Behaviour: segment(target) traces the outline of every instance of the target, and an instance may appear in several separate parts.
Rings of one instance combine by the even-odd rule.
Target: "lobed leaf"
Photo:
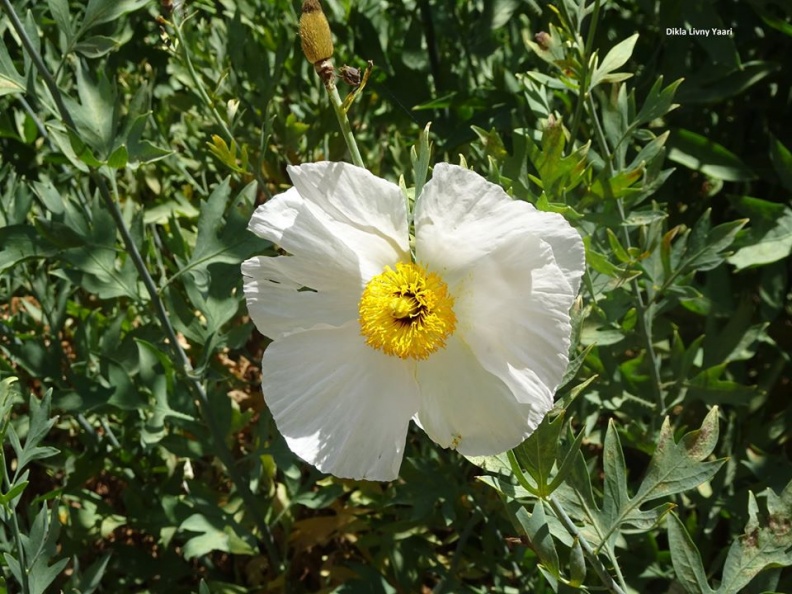
[[[792,566],[792,481],[790,481],[779,496],[770,489],[766,490],[768,515],[760,518],[758,506],[754,494],[750,491],[748,505],[749,517],[744,533],[732,543],[725,561],[721,583],[716,594],[740,594],[759,572],[769,566]]]
[[[655,451],[636,497],[648,501],[680,493],[694,488],[712,478],[725,461],[725,459],[704,462],[713,451],[718,441],[718,407],[713,407],[705,418],[700,428],[684,435],[679,442],[675,443],[669,418],[666,417],[661,428]]]
[[[581,454],[570,473],[568,482],[559,489],[559,494],[568,509],[585,524],[584,530],[589,534],[594,545],[611,553],[620,530],[627,525],[643,531],[650,529],[673,508],[673,503],[666,503],[647,510],[640,509],[648,502],[694,488],[712,477],[724,461],[703,462],[710,455],[717,441],[717,407],[706,416],[701,428],[685,435],[678,444],[674,442],[669,420],[665,419],[657,446],[644,479],[635,496],[631,497],[628,488],[625,461],[617,431],[611,421],[606,432],[603,453],[604,478],[602,507],[595,501],[585,462]]]

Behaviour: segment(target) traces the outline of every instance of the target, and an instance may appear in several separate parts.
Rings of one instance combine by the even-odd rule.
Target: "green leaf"
[[[765,201],[751,198],[743,197],[741,201],[741,210],[751,216],[751,225],[747,238],[740,242],[741,247],[733,254],[726,259],[739,270],[761,266],[787,258],[792,252],[792,210],[787,206],[774,203],[766,203],[776,208],[769,209],[764,206]],[[768,209],[773,211],[767,219],[760,218]]]
[[[129,157],[126,146],[122,145],[112,152],[112,153],[107,160],[107,165],[114,169],[121,169],[126,167]]]
[[[9,55],[4,42],[0,38],[0,96],[25,92],[25,78],[18,73]]]
[[[567,482],[557,489],[566,509],[585,524],[593,545],[612,554],[616,539],[624,526],[630,526],[645,531],[650,529],[674,506],[669,502],[647,510],[640,509],[648,502],[693,488],[710,479],[723,464],[723,460],[702,462],[711,453],[717,438],[717,409],[713,409],[704,420],[701,429],[686,434],[678,444],[674,443],[669,420],[665,419],[656,449],[644,479],[634,497],[629,495],[625,462],[619,438],[613,423],[609,423],[604,443],[603,458],[604,481],[602,507],[594,499],[585,461],[579,453]]]
[[[782,184],[787,190],[792,191],[792,152],[783,145],[778,139],[771,135],[771,142],[770,155],[773,166],[780,179]]]
[[[168,395],[174,393],[174,366],[170,356],[155,345],[142,339],[136,338],[140,367],[140,379],[153,394],[155,401],[153,408],[147,412],[148,419],[141,433],[141,441],[145,444],[150,445],[160,442],[167,434],[166,419],[170,417],[193,422],[193,417],[176,410],[170,406]]]
[[[23,492],[29,483],[29,480],[17,480],[11,487],[7,493],[0,493],[0,503],[4,508],[8,508],[10,503]]]
[[[255,181],[248,185],[238,194],[235,200],[230,200],[230,181],[228,177],[217,186],[207,200],[201,202],[197,236],[194,250],[188,263],[179,271],[178,275],[197,270],[199,274],[208,274],[208,267],[212,264],[226,263],[236,265],[262,249],[262,241],[246,230],[252,208],[252,204],[255,191]]]
[[[256,553],[255,538],[251,533],[243,530],[226,516],[220,508],[213,511],[217,517],[210,518],[200,513],[196,513],[190,516],[181,523],[180,527],[182,531],[199,533],[199,535],[191,538],[185,543],[183,552],[185,559],[191,559],[205,555],[213,551],[220,551],[240,555],[252,555]],[[237,530],[242,531],[243,537],[238,534]]]
[[[687,593],[692,594],[713,594],[714,590],[709,587],[700,554],[683,524],[672,511],[667,517],[667,529],[669,544],[669,549],[677,579]]]
[[[678,443],[674,443],[673,432],[669,419],[666,417],[661,428],[656,447],[645,476],[635,498],[650,500],[665,497],[692,489],[712,478],[724,463],[725,459],[705,461],[712,453],[718,441],[718,407],[713,407],[704,419],[700,429],[685,434]]]
[[[17,474],[32,461],[53,456],[60,452],[57,448],[47,446],[43,447],[38,445],[46,436],[57,421],[57,417],[50,418],[52,390],[48,390],[40,402],[35,396],[31,395],[29,401],[29,424],[24,447],[21,446],[14,427],[9,425],[8,434],[17,455]]]
[[[742,385],[733,381],[721,379],[728,365],[725,363],[706,368],[684,384],[688,391],[687,398],[696,399],[709,404],[728,404],[734,406],[748,406],[752,397],[758,392],[756,387]]]
[[[114,132],[117,124],[116,101],[116,89],[101,69],[98,74],[98,80],[94,81],[87,64],[83,63],[76,71],[77,87],[80,100],[80,104],[76,105],[72,102],[70,111],[81,139],[87,144],[103,159],[109,155],[114,138]]]
[[[57,248],[48,241],[40,237],[33,226],[27,225],[13,225],[0,228],[0,244],[3,248],[0,252],[0,274],[3,274],[14,266],[26,260],[37,258],[49,258],[58,252]]]
[[[89,0],[89,1],[84,13],[83,20],[78,37],[90,29],[98,25],[116,20],[120,17],[128,13],[135,11],[149,3],[149,0]]]
[[[542,188],[550,199],[560,201],[566,192],[578,186],[583,180],[583,175],[587,166],[587,157],[590,143],[586,143],[568,155],[564,156],[566,142],[563,123],[553,119],[548,121],[542,133],[541,146],[537,146],[529,134],[524,131],[515,133],[515,147],[518,138],[524,141],[527,155],[539,175]]]
[[[71,38],[73,33],[72,25],[69,10],[68,0],[46,0],[51,14],[60,31],[64,33],[68,42]]]
[[[779,63],[760,61],[752,61],[745,63],[714,80],[705,80],[698,82],[705,77],[697,76],[690,76],[678,95],[680,102],[684,104],[694,104],[722,102],[726,99],[740,94],[780,69]]]
[[[725,181],[747,181],[755,178],[754,174],[742,160],[723,146],[705,137],[685,129],[678,129],[672,135],[669,144],[670,150],[667,157],[673,161],[708,176]]]
[[[111,557],[111,553],[106,553],[97,560],[81,575],[77,575],[73,576],[68,585],[66,591],[70,592],[74,591],[80,594],[92,594],[99,588],[109,561]]]
[[[418,142],[411,148],[410,157],[413,168],[414,188],[414,197],[420,196],[423,187],[428,175],[432,145],[429,139],[429,130],[430,124],[427,124],[420,134]]]
[[[99,35],[95,35],[81,41],[74,46],[74,51],[88,58],[95,59],[103,56],[107,54],[120,46],[121,41],[113,37]]]
[[[550,475],[555,464],[561,433],[564,423],[564,413],[562,412],[551,421],[549,415],[545,417],[535,431],[522,443],[513,450],[520,464],[534,480],[540,496],[544,497],[550,494],[547,489],[550,482]]]
[[[22,540],[27,566],[25,570],[28,575],[29,593],[34,594],[44,594],[49,586],[68,563],[68,559],[62,559],[50,566],[49,562],[57,553],[57,545],[60,526],[57,514],[58,506],[53,506],[51,512],[44,504],[40,511],[33,520],[27,539]]]
[[[583,584],[586,576],[586,563],[583,551],[578,538],[575,538],[570,554],[569,562],[570,574],[570,583],[573,587],[578,588]]]
[[[550,531],[549,523],[544,512],[544,504],[541,500],[537,500],[534,505],[532,513],[529,518],[520,517],[519,509],[517,513],[521,524],[532,544],[534,549],[539,556],[546,569],[550,571],[553,576],[558,577],[560,573],[559,560],[554,541]],[[526,511],[521,506],[522,512]]]
[[[697,222],[689,235],[685,237],[684,241],[681,259],[679,266],[684,272],[710,270],[721,264],[728,257],[724,252],[731,246],[741,228],[747,223],[749,219],[743,219],[721,224],[712,229],[710,220],[711,210],[707,209]]]
[[[630,58],[639,35],[637,33],[622,41],[612,48],[592,74],[591,81],[589,85],[589,91],[598,85],[604,82],[614,82],[625,79],[622,77],[616,79],[612,73],[626,63]]]
[[[631,124],[631,128],[636,128],[663,116],[674,109],[679,105],[673,103],[674,96],[683,79],[679,79],[673,82],[666,87],[662,89],[663,78],[661,75],[655,82],[650,90],[644,103],[635,119]]]
[[[744,591],[744,589],[759,572],[769,566],[775,567],[792,565],[792,481],[790,481],[779,496],[769,488],[765,493],[767,498],[767,516],[760,517],[759,508],[754,494],[750,491],[748,507],[749,518],[742,536],[734,540],[729,550],[724,566],[721,583],[717,594],[737,594]]]
[[[602,200],[619,199],[638,193],[639,189],[634,187],[644,176],[646,172],[645,164],[641,162],[630,169],[622,170],[614,175],[609,173],[605,170],[601,171],[587,188],[587,197]]]
[[[36,218],[34,222],[35,229],[37,230],[41,239],[47,241],[61,249],[73,248],[83,246],[86,244],[85,238],[80,235],[73,228],[66,224],[49,219],[40,218]]]

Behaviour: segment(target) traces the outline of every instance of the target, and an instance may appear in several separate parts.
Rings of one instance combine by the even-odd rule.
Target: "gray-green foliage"
[[[31,463],[57,455],[60,451],[52,446],[41,445],[56,422],[50,415],[51,401],[51,391],[47,392],[41,402],[32,395],[29,400],[26,434],[21,438],[11,418],[12,410],[16,394],[12,388],[16,378],[8,378],[0,382],[0,439],[5,447],[9,443],[14,454],[14,471],[4,452],[0,459],[0,474],[2,478],[2,492],[0,496],[0,520],[4,526],[2,537],[3,558],[10,574],[23,594],[43,594],[68,563],[68,559],[61,558],[52,563],[57,554],[57,548],[60,525],[58,518],[58,505],[53,505],[50,509],[45,502],[40,505],[30,504],[29,509],[20,501],[29,484]],[[24,524],[29,518],[29,526]]]

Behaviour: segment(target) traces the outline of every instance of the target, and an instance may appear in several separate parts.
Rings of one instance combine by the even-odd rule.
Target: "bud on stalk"
[[[329,25],[321,6],[319,0],[304,0],[302,6],[302,13],[300,19],[300,34],[302,50],[306,57],[314,66],[316,70],[326,85],[330,83],[334,75],[332,63],[330,61],[334,51],[332,37]]]

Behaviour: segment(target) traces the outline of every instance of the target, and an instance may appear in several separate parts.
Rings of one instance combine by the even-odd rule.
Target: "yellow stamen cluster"
[[[445,346],[446,338],[455,331],[456,319],[453,310],[454,301],[445,282],[436,273],[429,273],[420,265],[413,263],[397,263],[394,270],[387,266],[383,273],[372,278],[364,289],[359,305],[359,320],[362,334],[369,346],[401,358],[425,359],[432,353]]]

